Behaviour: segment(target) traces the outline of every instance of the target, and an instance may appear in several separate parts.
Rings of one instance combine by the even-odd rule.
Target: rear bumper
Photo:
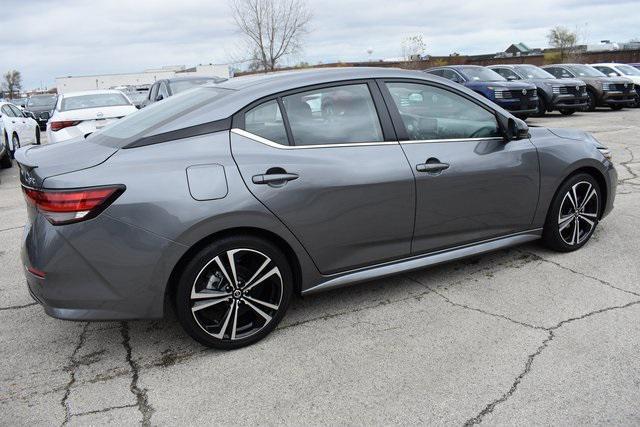
[[[33,298],[44,307],[45,312],[52,317],[68,320],[112,320],[161,318],[163,314],[165,289],[170,272],[167,265],[175,265],[176,259],[166,262],[165,255],[171,254],[179,255],[185,251],[182,246],[140,229],[131,227],[104,214],[82,223],[55,227],[40,215],[36,215],[31,223],[25,225],[21,255],[28,289]],[[44,278],[35,275],[28,271],[30,266],[46,273]]]

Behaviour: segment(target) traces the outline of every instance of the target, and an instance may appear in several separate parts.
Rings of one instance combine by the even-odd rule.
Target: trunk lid
[[[34,145],[23,147],[16,151],[15,158],[20,167],[22,184],[29,187],[41,188],[44,180],[49,177],[92,167],[101,164],[114,154],[119,149],[86,141],[84,138],[77,138],[55,144],[38,146]]]

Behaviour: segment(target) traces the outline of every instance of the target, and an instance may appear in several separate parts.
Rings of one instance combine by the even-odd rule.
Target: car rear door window
[[[349,143],[379,142],[384,140],[381,126],[373,100],[367,84],[365,83],[330,87],[294,94],[282,98],[295,145],[319,145]]]
[[[403,121],[409,140],[436,140],[499,137],[500,132],[496,117],[493,113],[468,99],[451,91],[424,84],[401,82],[390,82],[386,84]]]
[[[286,130],[280,109],[277,100],[271,100],[260,105],[245,113],[245,130],[249,132],[267,139],[274,142],[284,145],[288,145]]]
[[[443,71],[442,69],[442,75],[443,77],[455,82],[460,83],[464,81],[462,77],[456,72],[453,70],[448,69],[444,69]]]

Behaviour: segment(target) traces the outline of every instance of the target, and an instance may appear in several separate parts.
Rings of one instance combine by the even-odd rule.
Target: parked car
[[[13,104],[9,102],[0,102],[0,143],[5,147],[4,155],[9,155],[9,158],[13,157],[15,150],[26,144],[40,144],[40,131],[36,121],[26,115],[23,111]],[[4,160],[3,167],[10,167],[12,163]]]
[[[596,107],[600,106],[602,107],[607,106],[614,110],[618,110],[631,105],[635,102],[635,89],[633,84],[629,79],[617,77],[608,77],[593,67],[583,64],[555,64],[541,67],[559,79],[578,79],[583,81],[587,86],[588,102],[587,111],[595,111]]]
[[[510,81],[523,81],[534,84],[536,86],[538,97],[538,116],[543,116],[548,112],[557,110],[564,115],[570,115],[587,107],[588,96],[586,89],[586,85],[583,81],[574,79],[566,79],[562,80],[558,79],[544,70],[536,66],[527,64],[514,64],[512,65],[503,64],[499,65],[493,65],[488,67]]]
[[[448,66],[429,69],[425,72],[442,77],[463,85],[491,100],[521,119],[525,119],[530,115],[538,112],[538,98],[535,85],[530,83],[509,81],[494,71],[484,67],[472,65],[461,65],[459,66]]]
[[[636,94],[634,107],[640,107],[640,69],[627,64],[611,63],[599,63],[597,64],[590,64],[597,70],[610,77],[623,77],[631,80],[634,84]]]
[[[190,76],[188,77],[179,77],[159,80],[152,85],[148,92],[147,99],[143,102],[142,107],[160,101],[183,91],[206,84],[215,84],[223,82],[228,79],[216,77]]]
[[[293,292],[304,295],[425,267],[542,238],[550,248],[563,252],[576,250],[587,243],[598,223],[613,207],[617,177],[608,149],[587,132],[530,127],[496,104],[467,88],[423,72],[381,68],[339,68],[272,74],[203,86],[143,109],[82,140],[22,149],[16,155],[28,208],[22,254],[29,291],[49,315],[62,319],[89,320],[158,318],[164,314],[165,301],[174,304],[180,323],[192,337],[207,346],[228,349],[250,344],[266,336],[283,318]],[[340,108],[321,108],[324,99],[340,99]]]
[[[28,100],[28,98],[15,98],[9,101],[21,109],[24,109]]]
[[[25,109],[27,113],[29,113],[31,117],[37,121],[41,131],[46,131],[46,126],[49,119],[56,104],[57,95],[45,94],[47,95],[34,95],[28,98]]]
[[[59,96],[53,113],[47,125],[47,137],[49,143],[55,143],[79,137],[85,137],[99,130],[121,118],[138,110],[120,90],[95,90],[91,91],[63,93]]]

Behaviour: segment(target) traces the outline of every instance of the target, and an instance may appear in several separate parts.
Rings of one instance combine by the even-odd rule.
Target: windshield
[[[527,65],[528,66],[518,66],[516,69],[528,79],[556,79],[553,75],[544,70],[540,68],[535,66],[531,66]]]
[[[192,88],[206,84],[211,83],[218,83],[225,80],[224,79],[214,78],[199,78],[195,79],[190,79],[174,81],[170,82],[170,86],[173,94],[179,93]]]
[[[27,106],[30,107],[49,107],[54,108],[57,98],[54,94],[50,96],[42,96],[32,97],[28,99]]]
[[[507,80],[494,71],[486,68],[478,67],[466,67],[462,69],[463,74],[471,81],[505,81]]]
[[[585,65],[571,65],[573,66],[567,66],[568,70],[569,69],[573,72],[578,76],[583,77],[604,77],[605,75],[593,67]]]
[[[156,129],[182,117],[187,114],[212,102],[232,92],[223,88],[201,87],[168,98],[162,102],[154,103],[117,121],[100,132],[90,135],[87,139],[107,137],[106,143],[111,146],[122,147],[134,140],[149,134]]]
[[[634,67],[627,65],[617,65],[616,67],[623,75],[636,76],[640,76],[640,70]]]
[[[65,111],[83,109],[103,107],[131,105],[125,96],[119,93],[103,93],[101,94],[95,94],[85,95],[66,97],[62,99],[61,106],[61,111]]]

